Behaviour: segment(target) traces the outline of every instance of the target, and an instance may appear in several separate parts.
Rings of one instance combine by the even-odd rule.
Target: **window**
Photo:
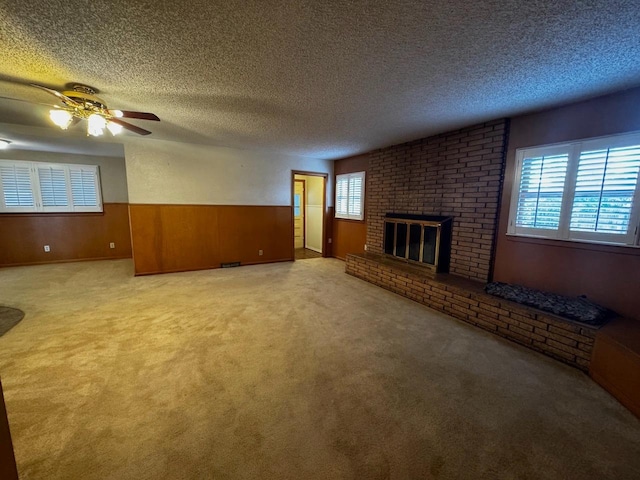
[[[345,174],[336,176],[336,204],[335,217],[340,218],[356,220],[363,220],[364,216],[364,192],[365,172],[356,172],[358,173]]]
[[[294,216],[298,218],[301,214],[301,195],[297,192],[294,196]]]
[[[516,179],[512,198],[508,233],[512,235],[532,236],[555,239],[637,246],[640,217],[640,189],[638,183],[640,168],[640,134],[634,134],[595,139],[567,144],[517,150],[516,156]]]
[[[98,167],[89,165],[57,164],[38,162],[28,162],[0,160],[0,212],[4,213],[51,212],[102,212],[102,207]]]

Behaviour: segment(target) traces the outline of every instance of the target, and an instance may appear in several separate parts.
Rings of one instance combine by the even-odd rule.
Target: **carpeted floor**
[[[640,478],[640,422],[581,372],[344,274],[342,261],[321,258],[297,262],[133,278],[131,261],[111,261],[0,269],[0,303],[10,302],[27,313],[26,318],[0,339],[0,368],[21,479],[119,479],[629,479]]]

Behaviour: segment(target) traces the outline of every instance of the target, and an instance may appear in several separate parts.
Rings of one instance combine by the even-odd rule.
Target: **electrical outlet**
[[[46,252],[50,252],[50,246],[48,245],[44,245],[44,251]]]
[[[109,246],[111,250],[112,249],[115,249],[115,244],[114,242],[110,242]]]
[[[364,247],[364,250],[367,251],[367,245],[365,243]]]
[[[259,252],[259,256],[262,256],[263,254],[263,250],[260,249]]]
[[[333,243],[332,242],[332,238],[329,238],[328,241],[329,244]]]

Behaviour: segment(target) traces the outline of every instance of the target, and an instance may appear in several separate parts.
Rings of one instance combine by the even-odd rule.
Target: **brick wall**
[[[469,278],[485,281],[489,279],[496,226],[499,198],[502,182],[507,133],[507,120],[497,120],[431,137],[374,151],[369,154],[369,169],[367,181],[367,249],[375,253],[382,253],[384,215],[389,212],[454,216],[450,273]]]
[[[542,312],[505,300],[484,293],[482,283],[473,281],[456,282],[450,277],[443,279],[429,278],[419,271],[419,267],[413,267],[373,254],[356,255],[351,253],[346,260],[346,272],[352,275],[452,316],[588,372],[591,359],[596,330],[576,324]]]

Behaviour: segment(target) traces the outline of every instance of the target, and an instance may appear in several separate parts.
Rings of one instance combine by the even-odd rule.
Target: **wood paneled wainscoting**
[[[292,210],[290,206],[248,206],[131,204],[130,208],[131,230],[135,271],[136,275],[218,268],[224,263],[239,262],[243,265],[293,260],[292,235]]]
[[[336,218],[332,214],[333,240],[333,249],[332,253],[334,257],[345,260],[347,255],[351,253],[357,254],[364,253],[364,249],[367,239],[367,224],[366,220],[360,221]],[[370,154],[364,154],[357,156],[338,160],[334,162],[334,171],[335,175],[346,174],[358,172],[365,172],[365,200],[364,209],[365,215],[368,210],[367,185],[369,172]],[[334,181],[334,192],[336,186]]]
[[[129,226],[128,203],[104,203],[102,213],[60,213],[0,214],[0,267],[73,261],[124,258],[130,258],[132,254]],[[44,252],[44,245],[49,245],[50,251]],[[110,248],[110,243],[114,243],[115,248]]]
[[[333,218],[333,227],[334,243],[333,256],[342,260],[346,259],[347,254],[356,254],[363,253],[366,241],[367,229],[366,221],[358,221]]]

